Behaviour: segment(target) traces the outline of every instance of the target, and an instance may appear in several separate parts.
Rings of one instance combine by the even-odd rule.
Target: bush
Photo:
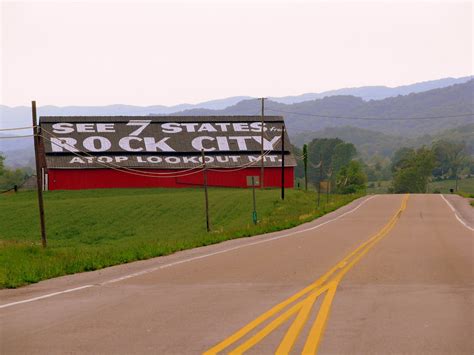
[[[394,170],[393,189],[395,193],[405,193],[409,192],[414,193],[426,193],[427,187],[431,173],[435,165],[435,160],[434,155],[430,149],[422,148],[416,151],[414,150],[409,150],[402,154],[398,161],[394,166]]]
[[[339,192],[342,194],[352,194],[360,192],[362,192],[366,189],[365,188],[358,185],[351,184],[353,185],[348,185],[343,187],[339,189]]]
[[[352,161],[346,166],[342,167],[337,175],[336,182],[337,191],[343,194],[353,193],[359,191],[364,191],[367,181],[367,176],[363,171],[361,163],[357,161]]]

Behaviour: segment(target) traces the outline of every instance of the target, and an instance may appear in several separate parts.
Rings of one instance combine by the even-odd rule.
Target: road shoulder
[[[469,199],[453,194],[444,194],[442,195],[449,203],[450,207],[454,208],[454,213],[456,213],[459,218],[472,230],[474,230],[474,209],[469,203]]]

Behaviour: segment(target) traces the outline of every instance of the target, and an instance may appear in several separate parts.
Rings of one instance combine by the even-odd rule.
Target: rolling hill
[[[354,127],[372,130],[391,135],[398,135],[406,137],[414,137],[438,132],[474,122],[474,99],[474,79],[465,83],[419,93],[368,101],[352,96],[335,96],[309,101],[287,105],[268,100],[266,104],[266,115],[284,115],[288,132],[293,136],[310,131],[319,131],[328,127],[343,127],[349,124]],[[256,100],[246,100],[222,110],[210,110],[200,109],[186,110],[176,114],[182,115],[254,115],[260,113],[260,103]],[[408,120],[389,120],[394,117],[399,118],[416,118]],[[333,118],[342,117],[371,118],[369,119],[355,119]],[[441,117],[436,119],[415,119],[424,117]],[[456,115],[465,115],[461,117],[449,117]]]
[[[474,79],[464,83],[422,92],[376,100],[365,101],[359,97],[345,95],[341,96],[330,96],[319,99],[289,104],[266,100],[266,115],[284,115],[289,134],[294,144],[299,145],[316,137],[338,136],[344,140],[353,142],[364,156],[376,154],[388,156],[399,146],[417,146],[421,144],[429,144],[437,137],[442,136],[466,140],[471,148],[474,144],[465,133],[471,134],[474,121]],[[163,106],[151,106],[145,107],[121,105],[98,107],[63,107],[45,106],[39,108],[39,115],[146,115]],[[199,108],[187,109],[173,113],[177,115],[260,115],[260,102],[255,99],[240,99],[248,97],[239,97],[239,100],[219,100],[210,101],[212,107],[220,107],[219,109]],[[33,154],[31,139],[0,139],[0,149],[7,157],[6,163],[10,166],[20,166],[31,165]],[[14,107],[0,106],[1,128],[31,125],[30,107]],[[374,120],[333,118],[324,116],[355,117],[368,117]],[[414,118],[414,120],[386,120],[391,117]],[[442,117],[438,119],[415,119],[427,116]],[[467,113],[472,113],[461,117],[448,117]],[[15,134],[28,134],[28,131],[19,131]],[[182,109],[190,106],[180,105]],[[233,102],[231,106],[223,107]],[[464,126],[472,128],[466,130]]]
[[[71,115],[137,115],[160,114],[170,114],[186,110],[198,109],[221,110],[234,105],[242,101],[252,99],[250,96],[234,96],[229,98],[217,99],[194,104],[182,104],[171,106],[158,105],[146,106],[138,106],[122,104],[109,105],[105,106],[67,106],[63,107],[53,106],[38,106],[38,115],[52,116]],[[360,98],[365,101],[370,100],[377,100],[426,91],[438,88],[442,88],[466,82],[472,79],[472,76],[457,78],[446,78],[407,85],[392,88],[384,86],[367,86],[355,88],[345,88],[317,93],[308,93],[294,96],[272,97],[269,99],[277,103],[290,104],[299,103],[333,96],[348,95]],[[30,107],[25,106],[11,107],[0,104],[0,128],[7,128],[30,125],[31,117]]]
[[[473,78],[472,76],[465,76],[467,77],[455,78],[446,78],[395,87],[379,86],[368,86],[352,88],[346,88],[318,93],[308,93],[296,96],[276,97],[269,98],[273,101],[286,104],[291,104],[333,96],[347,95],[359,97],[366,101],[371,100],[381,100],[390,97],[395,97],[401,95],[407,95],[413,93],[417,93],[467,82]]]

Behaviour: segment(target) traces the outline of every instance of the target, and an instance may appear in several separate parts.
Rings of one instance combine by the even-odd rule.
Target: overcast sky
[[[348,87],[371,85],[395,86],[446,77],[472,75],[473,11],[472,2],[429,1],[413,2],[262,1],[220,1],[127,2],[115,3],[110,1],[73,3],[2,2],[1,39],[1,103],[7,105],[27,105],[35,98],[39,105],[100,105],[121,103],[139,105],[192,103],[238,95],[263,96],[284,96]]]

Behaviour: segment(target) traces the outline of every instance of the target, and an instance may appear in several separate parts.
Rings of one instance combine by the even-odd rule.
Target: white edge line
[[[356,211],[367,202],[378,195],[374,195],[367,198],[360,203],[354,208],[332,219],[331,219],[312,227],[288,233],[274,237],[226,249],[211,253],[193,257],[148,269],[103,282],[96,285],[85,285],[80,287],[69,289],[40,296],[20,301],[0,305],[0,309],[31,302],[51,297],[58,295],[77,291],[99,285],[100,286],[114,283],[153,272],[158,270],[167,268],[201,259],[247,247],[265,243],[288,237],[292,235],[298,234],[317,229],[327,224],[335,221],[343,217]]]
[[[93,287],[93,285],[85,285],[80,287],[69,289],[62,291],[52,293],[41,296],[36,297],[24,300],[6,304],[2,305],[0,305],[0,309],[5,308],[16,305],[35,301],[55,296],[61,294],[68,293],[72,292],[91,287]]]
[[[293,235],[317,229],[329,223],[337,220],[355,211],[368,201],[376,196],[375,195],[368,198],[363,201],[353,209],[342,214],[341,215],[317,225],[306,229],[292,232],[281,235],[274,237],[245,244],[222,250],[215,252],[194,257],[187,259],[182,260],[148,269],[135,273],[127,275],[100,283],[100,285],[104,285],[113,283],[138,276],[142,275],[162,269],[172,267],[181,264],[217,255],[243,248],[281,239]]]
[[[443,194],[441,194],[442,199],[446,202],[453,212],[458,221],[465,227],[470,230],[473,231],[474,231],[474,228],[470,227],[457,213],[455,209],[449,201],[445,198]]]

